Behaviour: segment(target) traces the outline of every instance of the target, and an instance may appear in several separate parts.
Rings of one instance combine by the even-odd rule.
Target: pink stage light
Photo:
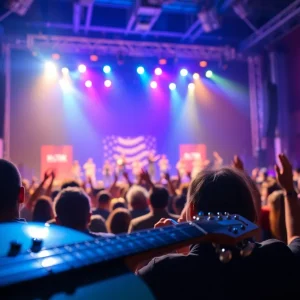
[[[81,64],[78,66],[78,71],[81,73],[85,73],[87,68],[86,67],[85,65]]]
[[[91,88],[92,86],[92,81],[88,80],[85,82],[85,85],[87,88]]]
[[[155,72],[156,75],[160,76],[162,73],[162,69],[160,68],[156,68],[154,72]]]
[[[109,88],[110,86],[111,88],[112,82],[109,80],[105,80],[104,83],[105,87]]]
[[[151,81],[150,86],[152,89],[156,89],[157,87],[158,86],[156,81]]]

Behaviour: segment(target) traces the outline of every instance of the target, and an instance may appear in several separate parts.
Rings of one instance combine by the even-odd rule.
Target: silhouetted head
[[[55,211],[57,224],[68,227],[83,231],[87,230],[91,215],[91,210],[90,199],[86,193],[81,189],[77,187],[68,187],[60,192],[55,199],[54,203],[54,207]]]
[[[167,207],[169,199],[169,194],[166,188],[165,188],[161,186],[154,186],[156,187],[152,189],[150,193],[150,199],[149,197],[151,207],[154,209],[162,209]]]
[[[75,187],[80,188],[80,184],[75,180],[66,180],[62,183],[61,188],[61,190],[65,189],[69,187]]]
[[[52,202],[51,198],[46,196],[41,196],[37,201],[34,207],[32,221],[37,222],[42,222],[44,223],[54,218],[54,215],[52,206]]]
[[[25,190],[22,186],[21,176],[16,166],[12,163],[4,159],[0,159],[0,222],[11,221],[19,217],[19,205],[24,202],[25,196]]]
[[[129,211],[127,209],[123,208],[118,208],[114,210],[113,210],[109,216],[106,222],[107,228],[109,233],[119,234],[123,233],[127,233],[131,220],[131,215]]]
[[[238,214],[253,222],[256,221],[256,213],[254,203],[254,197],[248,177],[242,172],[232,168],[222,168],[217,170],[206,170],[199,173],[193,180],[190,185],[189,190],[187,204],[188,202],[187,216],[188,220],[191,220],[193,216],[201,211],[205,213],[211,212],[212,213],[223,212],[221,213],[227,212],[231,214]]]

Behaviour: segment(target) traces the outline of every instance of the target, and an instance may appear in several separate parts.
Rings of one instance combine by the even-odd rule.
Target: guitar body
[[[0,262],[6,257],[10,249],[11,242],[16,242],[22,245],[20,255],[29,252],[32,245],[32,239],[41,239],[43,242],[42,247],[46,249],[57,247],[67,244],[75,244],[90,241],[94,241],[92,237],[86,234],[61,226],[38,223],[6,223],[0,225]],[[152,300],[154,299],[148,287],[144,284],[142,280],[127,270],[124,265],[122,274],[115,277],[112,276],[100,281],[80,287],[70,293],[59,293],[49,298],[54,300],[71,299],[99,299],[103,300],[120,299],[135,299]],[[14,257],[8,259],[13,263]],[[28,297],[22,297],[22,299],[27,298]],[[52,286],[50,281],[49,286]],[[12,299],[18,299],[14,297]],[[1,269],[0,272],[1,277]]]
[[[65,293],[61,293],[51,297],[51,300],[57,300],[76,299],[80,300],[83,299],[88,300],[92,299],[111,300],[119,299],[126,300],[153,300],[155,299],[152,295],[149,289],[143,282],[140,278],[131,273],[127,273],[120,276],[114,277],[86,286],[79,288],[73,293],[69,295]]]

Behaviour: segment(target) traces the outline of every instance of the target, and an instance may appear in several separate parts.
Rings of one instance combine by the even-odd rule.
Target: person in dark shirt
[[[22,184],[21,177],[19,172],[16,166],[12,163],[4,159],[0,159],[0,222],[23,221],[23,220],[19,219],[19,215],[20,205],[24,203],[25,197],[25,190]]]
[[[93,237],[97,237],[101,236],[106,237],[112,235],[105,233],[96,233],[89,231],[89,225],[91,218],[91,210],[90,199],[88,195],[81,188],[75,187],[69,187],[64,189],[59,193],[55,199],[54,204],[54,208],[56,216],[56,224],[74,229],[88,234]]]
[[[102,191],[101,191],[97,194],[98,206],[93,212],[93,215],[98,215],[102,216],[106,221],[110,213],[109,209],[110,205],[110,200],[111,202],[112,197],[110,193],[104,190]]]
[[[150,212],[140,217],[136,218],[131,221],[129,229],[129,233],[135,231],[152,228],[161,218],[170,218],[174,220],[178,220],[179,216],[171,214],[167,211],[167,208],[169,200],[169,194],[166,188],[159,186],[154,186],[150,193]]]
[[[284,154],[279,156],[283,167],[282,171],[276,167],[278,181],[285,192],[285,206],[288,247],[285,243],[275,240],[268,240],[264,242],[255,244],[255,248],[250,256],[242,257],[237,249],[232,248],[233,258],[226,264],[221,262],[212,244],[201,244],[191,245],[189,255],[171,254],[152,259],[149,264],[142,268],[137,273],[148,285],[157,299],[284,299],[295,297],[299,280],[300,238],[300,209],[297,204],[297,195],[294,190],[292,176],[292,168]],[[227,212],[240,215],[255,223],[256,217],[251,187],[248,181],[248,177],[238,170],[224,168],[216,171],[204,171],[197,175],[190,186],[186,211],[186,219],[191,220],[193,216],[202,211],[206,213]],[[163,218],[155,227],[171,225],[171,221]]]

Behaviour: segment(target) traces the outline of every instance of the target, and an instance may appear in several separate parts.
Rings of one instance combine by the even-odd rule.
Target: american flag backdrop
[[[121,154],[125,154],[127,162],[130,166],[134,161],[140,161],[143,167],[148,164],[147,158],[150,151],[156,151],[156,138],[152,136],[148,136],[126,137],[116,136],[112,135],[107,137],[103,139],[103,150],[105,160],[116,161]]]

